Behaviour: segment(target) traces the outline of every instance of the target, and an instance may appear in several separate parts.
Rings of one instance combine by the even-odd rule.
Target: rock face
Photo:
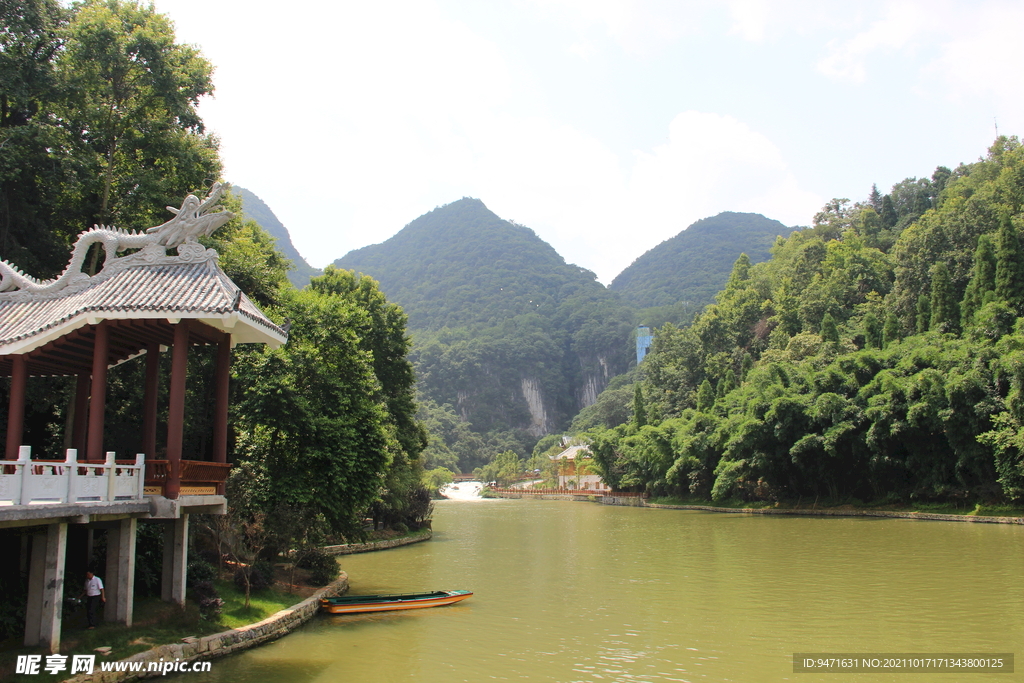
[[[548,433],[549,429],[548,420],[544,405],[543,395],[536,379],[528,378],[521,379],[523,397],[527,404],[532,421],[526,431],[533,436],[539,437]]]

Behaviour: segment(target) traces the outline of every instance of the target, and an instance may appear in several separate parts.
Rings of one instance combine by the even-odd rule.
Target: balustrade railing
[[[144,456],[140,454],[133,460],[116,461],[114,452],[107,452],[105,460],[77,460],[77,449],[67,449],[65,460],[31,460],[31,446],[20,446],[18,461],[0,461],[0,505],[21,505],[102,502],[143,499],[145,472]]]

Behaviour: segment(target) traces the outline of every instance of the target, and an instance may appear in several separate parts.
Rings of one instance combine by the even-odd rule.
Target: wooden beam
[[[95,332],[93,352],[92,377],[87,442],[87,459],[98,459],[104,458],[103,442],[104,432],[105,398],[107,383],[109,329],[107,321],[102,321],[95,327]]]

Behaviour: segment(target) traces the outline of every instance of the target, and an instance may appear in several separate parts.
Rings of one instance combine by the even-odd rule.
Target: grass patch
[[[251,592],[249,608],[245,607],[245,598],[244,591],[238,589],[233,582],[221,580],[214,582],[218,592],[225,603],[218,622],[220,630],[235,628],[260,621],[301,601],[303,597],[294,593],[273,589]]]

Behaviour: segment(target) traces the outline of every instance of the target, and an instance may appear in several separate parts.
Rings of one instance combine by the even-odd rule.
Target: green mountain
[[[288,279],[296,287],[300,289],[309,283],[310,278],[320,274],[320,270],[309,265],[299,253],[291,241],[288,230],[280,221],[266,203],[250,191],[237,185],[232,185],[233,192],[241,197],[243,209],[246,217],[255,221],[272,236],[277,240],[277,246],[293,264],[288,273]]]
[[[399,303],[408,315],[420,391],[441,406],[448,404],[480,433],[509,432],[527,449],[532,439],[563,428],[581,407],[592,404],[610,378],[627,370],[632,358],[633,311],[596,280],[594,273],[569,263],[527,227],[499,218],[478,199],[464,198],[420,216],[387,241],[350,252],[334,263],[335,267],[354,270],[378,280],[389,301]]]
[[[669,306],[686,301],[690,309],[697,310],[712,302],[716,293],[725,285],[734,263],[741,253],[746,253],[753,264],[770,259],[770,250],[778,236],[788,236],[793,230],[779,222],[754,213],[723,212],[715,216],[699,220],[686,229],[643,254],[613,280],[609,287],[625,301],[639,308]]]

